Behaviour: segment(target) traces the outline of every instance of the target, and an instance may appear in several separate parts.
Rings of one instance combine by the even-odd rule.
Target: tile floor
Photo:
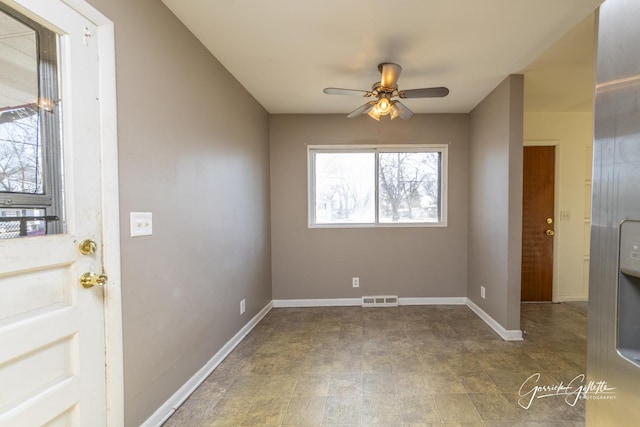
[[[586,316],[562,304],[522,304],[522,325],[526,340],[519,342],[505,342],[466,306],[403,306],[395,308],[370,308],[348,307],[273,309],[163,426],[315,426],[338,425],[438,426],[584,426],[584,400],[579,399],[574,406],[567,404],[563,395],[530,400],[528,392],[536,385],[553,385],[562,381],[566,384],[586,369]],[[532,402],[527,410],[519,405],[519,390],[526,379],[538,372],[541,376],[537,384],[530,379],[522,389],[521,403]]]

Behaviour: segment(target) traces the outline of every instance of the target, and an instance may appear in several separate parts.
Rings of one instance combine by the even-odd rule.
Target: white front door
[[[0,0],[4,3],[58,34],[61,123],[64,228],[62,234],[27,237],[0,240],[0,426],[100,426],[106,424],[107,414],[105,371],[105,332],[104,287],[83,288],[78,279],[85,273],[110,274],[103,270],[103,233],[100,108],[99,95],[98,31],[94,25],[60,1]],[[82,255],[77,245],[86,238],[96,243],[95,253]]]

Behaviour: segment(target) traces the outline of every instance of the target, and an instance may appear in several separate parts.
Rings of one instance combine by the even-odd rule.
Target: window
[[[308,146],[309,176],[309,226],[440,226],[446,226],[446,179],[447,145],[421,145],[401,146],[382,145],[378,146]]]
[[[10,9],[0,4],[0,61],[3,65],[0,74],[0,239],[61,232],[59,217],[61,213],[61,181],[59,119],[57,102],[58,96],[57,71],[57,36],[51,31]]]

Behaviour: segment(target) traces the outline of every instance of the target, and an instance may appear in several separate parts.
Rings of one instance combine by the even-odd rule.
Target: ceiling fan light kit
[[[397,81],[402,70],[400,65],[393,63],[382,63],[378,65],[378,69],[381,73],[381,77],[380,81],[373,84],[371,91],[367,91],[354,89],[346,89],[329,87],[322,91],[327,94],[350,95],[357,95],[365,97],[376,97],[378,100],[370,101],[351,112],[347,117],[352,118],[363,114],[367,114],[374,119],[379,121],[381,116],[389,114],[391,121],[397,117],[404,119],[410,118],[413,114],[411,110],[398,100],[393,100],[394,97],[404,98],[426,98],[443,97],[448,95],[449,91],[446,87],[438,87],[402,90],[398,91]]]

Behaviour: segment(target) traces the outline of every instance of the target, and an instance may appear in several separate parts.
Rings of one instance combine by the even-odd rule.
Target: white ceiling
[[[402,101],[416,113],[469,112],[509,74],[525,73],[525,106],[528,111],[582,111],[589,108],[593,81],[593,18],[589,16],[603,0],[399,0],[394,2],[378,0],[233,0],[162,0],[245,88],[271,113],[348,113],[365,102],[359,97],[327,95],[321,91],[327,86],[367,90],[381,78],[376,66],[382,62],[396,62],[404,68],[398,82],[399,90],[445,85],[451,91],[449,97],[438,99],[408,99]],[[579,30],[566,34],[580,23]]]

